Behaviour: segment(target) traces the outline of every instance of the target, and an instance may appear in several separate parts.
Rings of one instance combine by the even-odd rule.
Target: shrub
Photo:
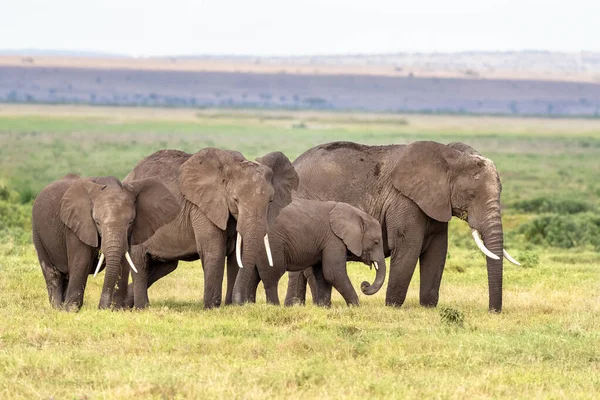
[[[25,244],[31,242],[31,204],[21,204],[19,194],[0,183],[0,243],[12,242],[18,244]]]
[[[554,214],[541,216],[519,227],[519,233],[523,233],[526,239],[536,244],[546,245],[563,248],[569,248],[581,246],[590,245],[600,249],[600,217],[590,213],[581,213],[572,215],[562,215]]]
[[[574,214],[583,212],[594,211],[594,207],[587,202],[570,199],[554,199],[543,197],[539,197],[534,199],[518,201],[512,206],[516,209],[526,213],[539,213]]]
[[[524,268],[532,268],[538,266],[540,262],[539,258],[539,254],[536,252],[527,251],[520,254],[519,255],[518,260]]]
[[[449,307],[442,307],[439,312],[442,322],[451,325],[462,327],[464,326],[464,314],[459,310],[454,309]]]

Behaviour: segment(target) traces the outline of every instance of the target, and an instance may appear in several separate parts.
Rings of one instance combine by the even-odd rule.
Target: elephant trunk
[[[488,255],[486,258],[487,263],[489,294],[489,310],[492,312],[501,312],[502,308],[503,268],[503,228],[498,204],[494,204],[484,213],[485,217],[481,224],[473,224],[481,226],[481,232],[484,246],[494,255],[496,259],[492,258]]]
[[[112,300],[115,286],[121,274],[122,262],[128,246],[127,245],[126,235],[124,232],[120,234],[112,232],[109,236],[103,234],[104,239],[102,245],[102,251],[105,256],[106,263],[105,276],[99,306],[100,309],[104,309],[110,307]]]
[[[374,261],[376,268],[376,276],[375,280],[372,285],[365,281],[361,282],[361,290],[364,294],[368,295],[372,295],[376,293],[380,290],[384,283],[386,274],[386,268],[385,259],[383,258],[378,261]]]
[[[267,232],[267,219],[265,214],[263,217],[257,217],[255,213],[242,212],[237,222],[237,230],[238,234],[236,244],[236,253],[238,264],[241,260],[242,265],[237,266],[244,268],[253,268],[257,263],[263,254],[266,254],[264,238]]]

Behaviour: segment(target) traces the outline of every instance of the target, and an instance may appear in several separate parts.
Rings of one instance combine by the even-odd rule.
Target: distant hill
[[[102,58],[106,57],[111,58],[127,58],[130,56],[114,53],[108,53],[87,51],[67,50],[55,50],[33,49],[0,49],[0,56],[18,56],[41,57],[39,56],[48,57],[79,57]]]
[[[103,57],[68,55],[64,56],[25,54],[0,56],[0,102],[27,103],[53,103],[185,107],[282,108],[303,109],[360,110],[379,112],[401,112],[522,115],[569,116],[600,117],[600,53],[556,53],[531,51],[495,53],[407,54],[286,57],[216,56],[179,56],[156,58],[134,58],[115,55]]]

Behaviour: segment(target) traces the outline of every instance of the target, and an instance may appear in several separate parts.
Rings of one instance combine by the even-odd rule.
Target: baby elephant
[[[56,308],[64,308],[70,311],[78,311],[83,303],[83,297],[88,275],[99,269],[106,258],[106,273],[99,308],[108,308],[112,302],[115,285],[120,277],[128,277],[128,268],[121,267],[124,256],[134,269],[128,254],[129,246],[143,242],[153,235],[156,230],[176,217],[180,208],[175,198],[163,184],[153,179],[145,179],[122,184],[116,177],[103,177],[83,179],[76,175],[70,174],[44,188],[37,197],[33,205],[32,216],[33,240],[48,290],[50,303]],[[99,249],[103,253],[98,263]]]
[[[386,270],[381,227],[377,220],[364,212],[348,204],[339,202],[294,199],[291,204],[282,209],[269,233],[269,240],[272,253],[272,260],[268,259],[268,253],[261,252],[264,256],[257,262],[258,274],[264,285],[268,303],[279,304],[278,283],[285,271],[299,271],[316,264],[322,264],[323,277],[336,288],[344,298],[348,305],[359,305],[359,300],[346,271],[346,260],[349,252],[367,265],[373,264],[377,271],[374,283],[362,282],[361,289],[364,294],[371,295],[377,292],[384,283]],[[254,294],[257,282],[256,271],[253,267],[244,265],[238,272],[234,288],[233,301],[238,304],[248,301]]]

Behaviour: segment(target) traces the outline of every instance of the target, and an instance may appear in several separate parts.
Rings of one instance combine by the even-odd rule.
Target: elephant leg
[[[239,267],[235,257],[235,253],[232,253],[227,256],[226,262],[227,264],[227,281],[225,301],[225,305],[229,305],[232,304],[234,286],[238,273]]]
[[[261,282],[261,278],[256,267],[255,269],[254,267],[252,275],[249,282],[247,294],[247,299],[249,303],[256,303],[257,292],[259,283]],[[269,302],[269,297],[267,293],[267,302]],[[278,294],[277,296],[277,304],[279,304]],[[265,289],[266,291],[266,286]]]
[[[313,304],[319,304],[319,299],[317,293],[318,289],[318,285],[315,277],[314,268],[321,268],[321,264],[320,262],[315,266],[302,270],[303,274],[306,279],[312,295]]]
[[[72,238],[67,242],[68,262],[69,276],[64,301],[64,306],[67,311],[79,311],[83,303],[84,294],[93,259],[92,253],[92,249],[80,242],[78,238]]]
[[[136,308],[140,309],[144,308],[149,304],[148,291],[149,287],[154,283],[175,270],[178,265],[178,260],[176,260],[165,262],[150,260],[143,272],[138,268],[139,273],[134,275],[134,303]],[[138,302],[138,294],[135,290],[136,280],[137,282],[138,290],[140,294],[140,299]],[[132,292],[128,290],[128,298]]]
[[[50,303],[54,309],[61,309],[64,301],[64,276],[61,272],[54,268],[50,262],[45,250],[41,249],[38,252],[39,262],[45,279]]]
[[[444,269],[447,254],[448,244],[447,224],[444,224],[445,228],[443,232],[437,234],[430,238],[429,244],[420,257],[420,305],[427,307],[435,307],[438,303],[440,285]]]
[[[209,309],[221,306],[222,296],[222,287],[224,275],[224,266],[225,260],[224,251],[218,252],[207,254],[202,257],[202,264],[204,272],[204,308]]]
[[[348,306],[359,306],[359,301],[358,296],[348,276],[346,266],[346,248],[342,247],[341,249],[328,249],[323,253],[322,269],[325,280],[331,283],[336,290],[340,293],[345,300]],[[331,300],[329,300],[329,305],[331,304]],[[328,295],[332,295],[330,291]]]
[[[264,266],[256,269],[257,271],[256,278],[251,282],[255,288],[262,279],[266,295],[266,300],[268,304],[280,305],[278,286],[279,282],[285,271],[282,267],[277,267],[280,265],[285,265],[283,261],[278,261],[274,267]]]
[[[314,294],[313,292],[313,298],[314,304],[320,306],[327,307],[331,306],[332,286],[333,287],[332,283],[325,278],[323,270],[322,263],[312,266],[316,289]]]
[[[286,296],[284,304],[286,306],[300,305],[304,305],[306,300],[306,292],[307,280],[303,272],[304,271],[288,271],[288,284]]]
[[[391,252],[388,285],[386,295],[386,305],[398,307],[402,306],[405,300],[409,286],[421,252],[423,242],[424,228],[426,223],[423,217],[423,221],[413,222],[404,227],[398,228],[395,235],[388,234],[388,238],[393,238],[393,240],[388,240]],[[393,230],[393,228],[388,226],[388,230]]]

